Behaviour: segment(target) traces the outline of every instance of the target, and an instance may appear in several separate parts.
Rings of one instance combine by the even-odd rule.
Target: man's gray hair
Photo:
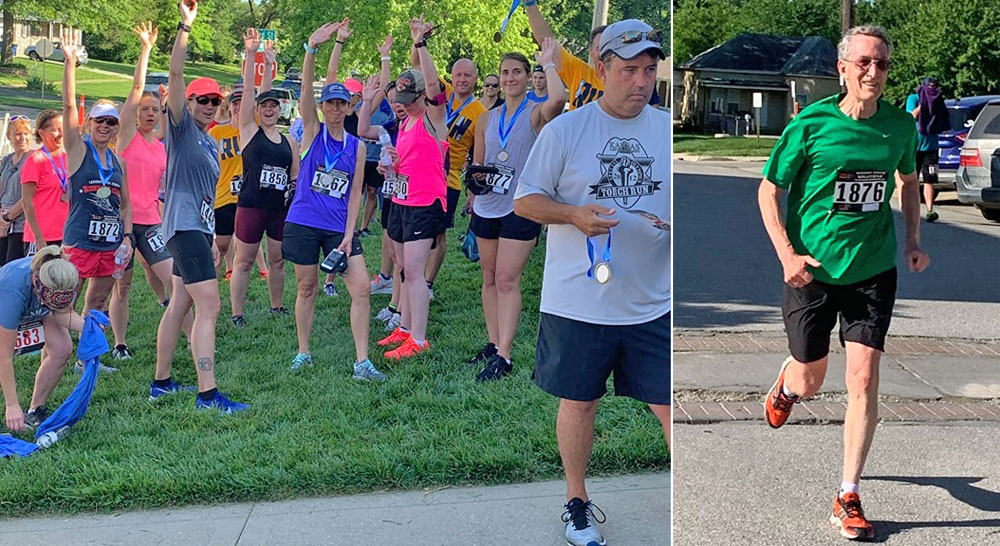
[[[886,46],[891,57],[892,49],[892,45],[889,37],[886,31],[883,27],[876,25],[861,25],[850,28],[846,33],[845,32],[838,45],[838,60],[846,60],[849,54],[851,38],[857,35],[862,35],[874,37],[880,39]]]

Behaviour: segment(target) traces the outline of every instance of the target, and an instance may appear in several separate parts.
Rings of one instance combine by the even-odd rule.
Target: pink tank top
[[[126,164],[127,176],[132,212],[133,224],[153,225],[162,223],[159,207],[159,196],[160,182],[165,172],[167,159],[164,143],[156,139],[149,143],[141,134],[137,133],[127,148],[119,154]]]
[[[442,143],[429,133],[424,123],[424,114],[412,121],[413,125],[408,129],[401,129],[398,134],[397,145],[399,156],[396,191],[393,197],[393,203],[412,207],[427,206],[439,200],[443,209],[446,209],[446,184],[444,156],[448,148],[448,143]]]

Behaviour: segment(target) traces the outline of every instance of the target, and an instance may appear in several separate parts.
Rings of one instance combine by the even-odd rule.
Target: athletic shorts
[[[473,213],[470,223],[470,228],[477,237],[484,239],[497,239],[501,238],[522,241],[532,241],[540,235],[541,225],[521,217],[512,212],[500,218],[486,218]]]
[[[368,161],[365,162],[364,179],[366,185],[380,190],[384,181],[384,176],[377,170],[378,162]]]
[[[446,215],[439,202],[435,202],[430,205],[424,206],[410,206],[395,204],[391,207],[387,229],[390,239],[400,243],[411,242],[426,239],[436,239],[437,234],[441,232],[440,227],[445,220]]]
[[[331,251],[339,247],[344,237],[343,233],[306,226],[290,222],[286,222],[284,229],[285,236],[282,242],[282,257],[296,265],[310,266],[319,264]],[[354,237],[352,241],[350,256],[363,255],[362,246],[358,237]]]
[[[218,236],[232,236],[234,233],[235,220],[237,209],[237,204],[232,203],[215,209],[215,234]]]
[[[115,267],[114,257],[117,249],[105,251],[94,251],[71,247],[64,247],[63,251],[70,261],[78,269],[80,278],[88,279],[90,278],[111,277],[114,271]]]
[[[848,285],[831,285],[814,280],[802,288],[796,288],[784,285],[782,304],[783,317],[788,337],[791,356],[800,362],[806,363],[820,360],[828,355],[830,335],[839,317],[840,325],[840,341],[842,345],[847,341],[856,342],[879,351],[883,351],[894,305],[897,282],[897,270],[893,268],[871,278]]]
[[[270,240],[282,241],[287,209],[269,209],[250,207],[237,207],[235,236],[241,241],[250,244],[260,243],[265,233]]]
[[[923,183],[938,184],[938,154],[938,150],[931,150],[929,151],[917,151],[916,156],[916,161],[920,176]]]
[[[454,220],[459,201],[461,194],[461,190],[450,188],[447,188],[447,208],[445,218],[443,223],[439,229],[438,233],[443,233],[448,229],[454,227]]]
[[[560,398],[579,401],[592,401],[601,398],[607,391],[607,378],[614,374],[614,395],[630,397],[649,404],[671,405],[671,377],[670,369],[671,347],[671,325],[670,312],[649,322],[633,325],[602,325],[578,321],[541,312],[533,381],[544,391]]]
[[[150,225],[138,224],[133,224],[133,233],[135,237],[135,249],[150,266],[164,261],[170,258],[162,233],[162,228],[161,224]],[[135,253],[134,252],[129,268],[133,265]]]
[[[381,198],[381,202],[380,223],[385,230],[389,224],[389,219],[391,210],[394,204],[389,196]]]
[[[172,275],[181,277],[185,285],[197,283],[217,278],[213,257],[213,238],[211,234],[198,231],[178,231],[167,243],[168,252],[173,259]]]

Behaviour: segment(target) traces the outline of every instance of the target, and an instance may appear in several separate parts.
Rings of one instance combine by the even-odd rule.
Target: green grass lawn
[[[716,156],[731,156],[752,157],[769,156],[776,141],[774,138],[736,137],[715,138],[711,135],[676,133],[673,137],[673,153],[680,153]]]
[[[436,284],[429,327],[431,354],[391,365],[373,343],[385,334],[373,320],[370,347],[373,362],[390,377],[383,385],[351,380],[354,352],[348,320],[349,297],[338,279],[339,298],[318,297],[312,349],[316,365],[295,374],[288,368],[296,352],[294,319],[269,317],[265,283],[255,277],[250,286],[246,330],[234,330],[229,323],[228,283],[222,283],[223,310],[218,323],[217,376],[220,388],[238,401],[255,404],[250,413],[229,417],[195,410],[193,393],[176,395],[156,403],[147,401],[155,360],[155,334],[161,312],[139,270],[134,284],[129,341],[137,357],[122,364],[120,373],[100,376],[89,412],[65,440],[26,459],[6,460],[0,466],[0,516],[111,510],[272,499],[470,484],[493,484],[562,478],[554,429],[557,401],[530,382],[535,350],[544,242],[535,250],[523,277],[524,309],[513,354],[514,374],[501,382],[480,385],[473,380],[477,370],[462,363],[487,340],[480,307],[480,269],[463,257],[455,240],[469,221],[457,218],[458,227],[450,233],[448,257]],[[643,404],[607,396],[598,414],[591,475],[664,470],[670,464],[659,423]],[[29,402],[38,356],[17,357],[15,367],[22,406]],[[175,357],[174,378],[189,384],[196,382],[190,352],[182,340]],[[377,270],[381,229],[373,222],[374,236],[362,240],[370,272]],[[52,410],[69,394],[79,377],[69,371],[51,398]],[[284,303],[293,308],[294,284],[290,265]],[[372,296],[372,316],[388,302],[388,295]]]

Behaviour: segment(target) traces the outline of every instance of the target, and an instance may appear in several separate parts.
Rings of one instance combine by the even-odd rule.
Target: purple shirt
[[[322,124],[320,133],[315,137],[305,157],[301,163],[294,197],[285,221],[306,226],[340,233],[344,233],[347,220],[347,205],[356,165],[359,139],[345,132],[343,142],[336,140],[328,134],[326,126]],[[332,166],[334,170],[346,174],[349,181],[341,197],[337,198],[314,190],[313,184],[317,171],[326,172],[326,158],[336,159]]]

